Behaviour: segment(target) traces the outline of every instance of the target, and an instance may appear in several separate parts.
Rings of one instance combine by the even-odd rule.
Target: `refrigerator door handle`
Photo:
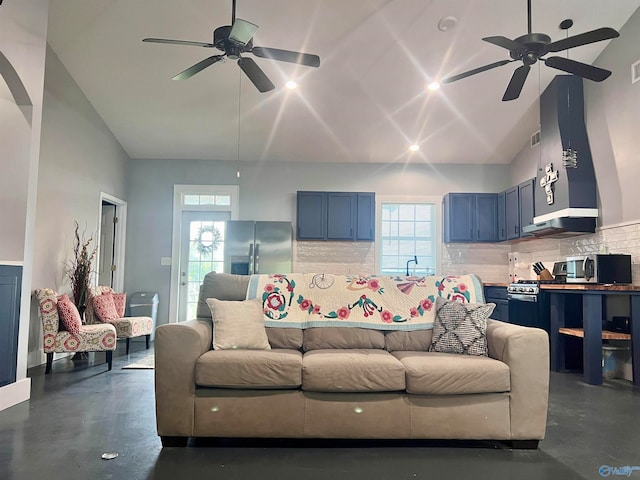
[[[249,275],[252,275],[254,272],[254,258],[253,260],[254,254],[254,246],[252,242],[249,246],[249,257],[248,261],[249,267]]]
[[[259,274],[259,249],[260,245],[261,244],[257,243],[255,245],[255,251],[254,268],[254,272],[255,274]]]

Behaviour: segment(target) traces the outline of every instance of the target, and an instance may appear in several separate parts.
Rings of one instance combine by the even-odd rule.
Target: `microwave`
[[[631,256],[622,254],[591,254],[589,255],[567,257],[566,262],[566,283],[573,283],[623,284],[632,284],[631,261]]]

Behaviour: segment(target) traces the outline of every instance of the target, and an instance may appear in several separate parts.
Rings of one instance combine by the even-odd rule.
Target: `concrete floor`
[[[107,373],[103,354],[95,354],[96,359],[80,362],[64,359],[54,362],[53,373],[45,377],[43,366],[32,369],[32,396],[30,401],[0,412],[0,480],[59,479],[161,479],[200,478],[233,479],[388,479],[583,479],[604,478],[598,471],[603,464],[614,467],[640,466],[640,390],[625,381],[611,381],[602,386],[590,386],[583,383],[579,375],[552,373],[547,437],[536,451],[512,451],[501,444],[456,442],[367,442],[278,440],[274,441],[199,441],[186,448],[162,448],[155,431],[153,371],[121,369],[125,365],[148,354],[142,343],[134,343],[129,357],[119,350],[114,354],[113,370]],[[101,460],[103,452],[119,452],[114,460]],[[632,471],[630,477],[640,478],[640,471]]]

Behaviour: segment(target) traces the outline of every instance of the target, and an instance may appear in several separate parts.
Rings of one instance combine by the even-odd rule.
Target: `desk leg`
[[[583,349],[584,379],[586,383],[593,385],[598,385],[602,384],[602,340],[603,296],[595,294],[583,295],[583,322],[584,334]]]
[[[565,295],[552,293],[550,296],[550,357],[551,369],[557,372],[561,372],[565,370],[565,343],[558,330],[565,326]]]
[[[640,296],[636,295],[631,295],[631,337],[632,359],[632,365],[633,385],[640,386]]]

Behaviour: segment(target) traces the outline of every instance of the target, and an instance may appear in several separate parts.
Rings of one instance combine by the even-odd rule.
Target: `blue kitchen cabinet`
[[[297,194],[297,221],[296,238],[300,240],[322,240],[326,239],[326,223],[327,197],[326,193],[320,192],[303,192],[299,191]]]
[[[354,224],[356,212],[356,198],[353,193],[345,192],[331,192],[327,194],[327,240],[352,240],[354,237]]]
[[[506,231],[506,240],[511,240],[520,238],[520,204],[519,200],[518,187],[515,186],[505,191],[505,209]]]
[[[367,192],[356,193],[357,202],[356,227],[356,240],[365,241],[375,241],[375,194]]]
[[[529,236],[522,233],[522,227],[533,224],[535,200],[534,199],[534,193],[535,179],[532,178],[503,192],[505,197],[505,218],[506,240],[511,240]]]
[[[445,243],[466,242],[497,242],[497,194],[489,193],[451,193],[446,195],[443,200],[443,227]]]
[[[498,195],[491,193],[480,193],[475,195],[475,225],[476,241],[485,242],[494,242],[498,240],[497,227],[498,226],[497,219]]]
[[[523,234],[522,229],[527,226],[533,224],[535,203],[535,179],[533,178],[518,185],[519,214],[520,216],[520,237],[525,237],[532,236],[529,234]]]
[[[0,265],[0,387],[12,383],[16,381],[18,335],[21,289],[22,266],[12,266]]]
[[[375,240],[375,194],[371,192],[308,192],[298,191],[297,196],[297,219],[296,240],[334,240],[371,241]]]
[[[506,192],[502,192],[497,195],[497,231],[498,241],[503,241],[507,240],[506,210]]]
[[[506,322],[509,322],[509,310],[507,294],[507,286],[484,286],[485,303],[494,303],[496,306],[490,318]]]

